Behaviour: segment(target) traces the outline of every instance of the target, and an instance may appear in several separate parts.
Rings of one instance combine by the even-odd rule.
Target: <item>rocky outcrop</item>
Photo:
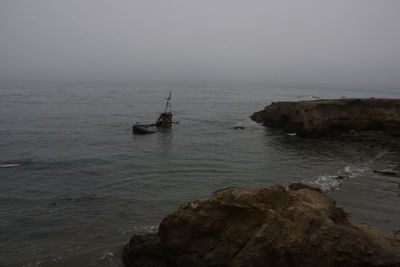
[[[187,202],[176,211],[163,219],[157,234],[145,236],[134,236],[125,248],[123,258],[126,266],[281,266],[400,266],[400,237],[386,234],[372,227],[356,222],[341,208],[336,205],[334,201],[318,191],[305,185],[291,185],[289,191],[279,185],[266,188],[230,188],[214,192],[209,198]]]
[[[276,102],[264,108],[264,110],[255,113],[250,117],[255,121],[261,123],[267,127],[278,128],[282,129],[286,132],[295,133],[302,137],[316,137],[340,134],[350,135],[354,138],[370,137],[374,138],[383,135],[391,137],[396,137],[400,136],[400,99],[385,99],[369,98],[367,99],[347,99],[325,100],[306,101],[296,102]]]

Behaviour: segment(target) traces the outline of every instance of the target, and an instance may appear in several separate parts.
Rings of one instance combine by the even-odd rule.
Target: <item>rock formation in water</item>
[[[316,190],[296,183],[287,190],[279,185],[266,188],[230,188],[216,191],[208,198],[187,202],[176,211],[164,218],[157,234],[142,236],[133,236],[124,250],[123,261],[128,266],[277,266],[281,267],[288,266],[400,266],[400,237],[384,233],[372,227],[355,222],[342,208],[337,206],[333,200]]]
[[[370,98],[366,99],[345,99],[304,101],[296,102],[276,102],[264,108],[264,110],[255,113],[250,117],[255,121],[261,123],[267,127],[278,128],[282,129],[286,132],[295,133],[302,137],[316,137],[339,134],[349,135],[355,138],[382,136],[396,137],[400,136],[400,99],[385,99]]]

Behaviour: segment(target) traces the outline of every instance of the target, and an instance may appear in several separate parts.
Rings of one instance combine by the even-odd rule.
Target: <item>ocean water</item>
[[[120,251],[131,235],[155,232],[163,217],[176,209],[187,200],[206,197],[216,190],[232,186],[251,187],[263,187],[278,184],[286,186],[294,182],[303,182],[322,188],[357,219],[388,232],[400,231],[399,187],[400,177],[379,175],[373,171],[395,168],[399,153],[380,146],[372,147],[361,144],[324,140],[305,140],[278,130],[267,129],[251,121],[249,116],[274,101],[348,97],[399,97],[400,92],[393,90],[342,90],[322,88],[298,88],[276,87],[254,84],[177,82],[173,83],[151,82],[25,82],[0,82],[0,266],[121,266]],[[172,129],[163,130],[151,135],[139,136],[132,135],[131,128],[133,123],[154,121],[164,109],[165,99],[172,90],[172,110],[176,123]],[[243,130],[234,130],[233,126],[244,126]]]

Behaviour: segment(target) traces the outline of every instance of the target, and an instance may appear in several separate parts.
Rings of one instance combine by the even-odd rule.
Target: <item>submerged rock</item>
[[[268,127],[283,129],[286,132],[293,132],[302,137],[316,137],[339,134],[345,135],[355,140],[360,140],[364,137],[371,139],[378,138],[383,135],[394,137],[400,136],[400,99],[385,99],[369,98],[367,99],[343,99],[321,100],[293,102],[276,102],[264,108],[264,110],[255,113],[250,117],[255,121],[261,123]]]
[[[289,266],[400,266],[400,237],[384,233],[372,227],[355,222],[342,208],[336,206],[334,201],[313,188],[297,184],[291,186],[289,191],[279,185],[266,188],[230,188],[216,191],[208,198],[187,202],[176,211],[163,219],[157,234],[145,236],[134,236],[124,250],[124,263],[128,266]]]
[[[398,176],[399,174],[399,173],[394,171],[388,170],[382,170],[384,171],[377,170],[373,170],[374,173],[376,173],[388,176]]]

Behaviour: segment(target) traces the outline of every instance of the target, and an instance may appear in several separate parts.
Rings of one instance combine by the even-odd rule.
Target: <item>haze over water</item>
[[[400,78],[399,74],[400,66],[400,35],[398,30],[400,2],[396,0],[346,0],[324,1],[315,0],[289,1],[254,0],[245,2],[240,0],[195,1],[177,0],[163,1],[159,0],[137,1],[119,0],[115,1],[99,0],[95,2],[76,0],[64,1],[42,0],[1,0],[0,5],[0,80],[52,80],[77,81],[110,80],[229,81],[266,82],[277,86],[381,89],[390,88],[399,90]]]

